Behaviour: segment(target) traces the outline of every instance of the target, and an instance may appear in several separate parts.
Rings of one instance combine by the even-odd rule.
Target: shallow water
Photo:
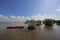
[[[22,23],[0,23],[0,40],[60,40],[60,26],[57,26],[55,23],[53,27],[48,27],[40,26],[40,29],[32,30],[30,31],[25,28],[26,29],[6,29],[7,24],[8,26],[13,25],[25,25]]]

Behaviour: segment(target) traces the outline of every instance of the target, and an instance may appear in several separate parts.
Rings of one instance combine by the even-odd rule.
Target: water
[[[22,22],[0,22],[0,30],[2,30],[6,29],[7,26],[24,26],[24,23]]]
[[[43,25],[39,27],[41,28],[39,29],[34,30],[30,31],[26,31],[28,30],[25,31],[24,29],[19,30],[21,29],[6,29],[6,26],[10,26],[13,25],[11,26],[19,25],[17,26],[22,25],[26,25],[23,23],[18,23],[14,22],[16,23],[12,22],[8,23],[10,22],[6,23],[8,22],[4,23],[0,23],[0,40],[60,40],[60,26],[57,26],[55,23],[53,27],[44,27]],[[23,31],[22,32],[22,30],[23,30]]]

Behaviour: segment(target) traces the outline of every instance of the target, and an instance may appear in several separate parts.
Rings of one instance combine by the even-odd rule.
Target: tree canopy
[[[39,20],[35,21],[37,20],[28,20],[24,23],[28,24],[27,23],[33,24],[37,24],[41,25],[41,21]]]
[[[45,19],[43,22],[44,25],[47,26],[54,26],[52,25],[56,22],[53,22],[56,20],[52,19]]]

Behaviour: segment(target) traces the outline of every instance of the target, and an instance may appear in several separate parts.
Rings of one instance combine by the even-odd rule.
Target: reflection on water
[[[53,31],[54,30],[53,27],[49,26],[45,26],[44,29],[47,31]]]
[[[0,23],[0,40],[60,40],[60,26],[57,26],[55,23],[54,26],[50,27],[48,27],[43,25],[39,26],[41,27],[36,29],[36,30],[31,30],[30,32],[27,28],[21,29],[11,29],[1,30],[1,27],[3,29],[7,27],[5,26],[14,25],[25,25],[22,23]],[[37,30],[37,29],[38,29],[39,30]]]

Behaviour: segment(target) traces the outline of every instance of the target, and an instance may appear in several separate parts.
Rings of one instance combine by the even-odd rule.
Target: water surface
[[[25,29],[6,29],[6,26],[9,26],[14,25],[12,26],[16,25],[20,26],[18,25],[26,25],[23,23],[15,23],[17,22],[13,23],[15,22],[11,23],[6,23],[8,22],[4,23],[0,23],[0,40],[60,40],[60,26],[57,26],[55,23],[53,27],[45,27],[47,26],[43,27],[45,26],[40,26],[40,28],[35,30],[30,31]]]

